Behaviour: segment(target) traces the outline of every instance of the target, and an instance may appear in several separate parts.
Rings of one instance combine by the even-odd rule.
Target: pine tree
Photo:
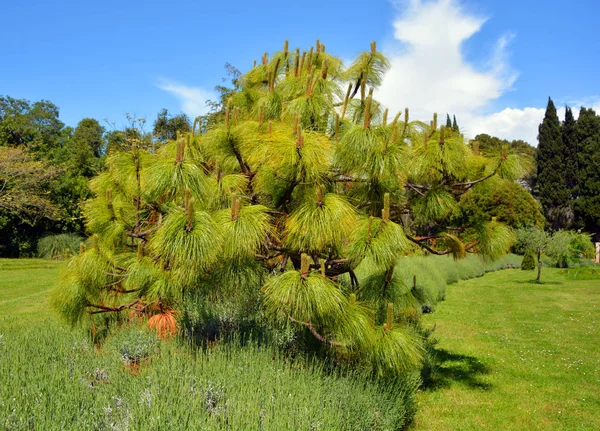
[[[600,117],[591,109],[582,108],[579,115],[576,125],[576,138],[579,151],[578,154],[578,173],[577,177],[578,185],[578,197],[576,205],[576,209],[578,218],[582,223],[586,231],[595,234],[596,240],[600,240]]]
[[[480,219],[464,224],[447,223],[465,192],[495,176],[514,178],[519,159],[507,154],[488,159],[471,154],[462,137],[438,126],[436,115],[429,124],[410,120],[408,109],[390,119],[387,111],[373,96],[389,63],[374,44],[345,70],[342,61],[326,52],[320,41],[307,52],[282,50],[269,57],[266,53],[254,67],[239,78],[239,87],[223,100],[222,119],[198,135],[196,120],[190,133],[166,144],[153,154],[133,139],[128,151],[114,151],[107,159],[108,169],[90,182],[95,197],[85,203],[85,216],[93,242],[72,259],[53,301],[61,314],[75,324],[90,316],[95,328],[111,326],[125,310],[166,324],[163,334],[173,333],[173,317],[188,292],[204,295],[208,308],[224,303],[261,310],[277,328],[291,324],[333,352],[336,357],[370,365],[377,374],[402,372],[418,363],[422,349],[409,323],[416,321],[426,300],[420,290],[408,288],[395,270],[404,255],[417,246],[430,253],[460,257],[474,251],[489,259],[504,254],[513,241],[512,231],[494,219]]]
[[[556,230],[567,226],[573,220],[568,210],[569,192],[566,184],[564,158],[565,150],[561,134],[561,128],[554,103],[549,99],[543,122],[539,125],[537,160],[537,176],[536,191],[546,217],[552,228]]]

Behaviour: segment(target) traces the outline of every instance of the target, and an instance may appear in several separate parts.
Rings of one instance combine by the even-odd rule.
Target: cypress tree
[[[576,133],[576,123],[571,108],[567,106],[565,113],[565,119],[561,128],[561,135],[563,143],[563,150],[565,185],[569,194],[569,197],[566,209],[570,219],[574,219],[574,203],[577,198],[578,190],[577,192],[578,160],[578,145]]]
[[[561,127],[553,101],[549,98],[544,120],[539,126],[537,160],[537,195],[543,208],[547,220],[555,230],[566,227],[569,223],[568,211],[564,210],[569,197],[569,191],[566,186],[564,156],[565,152],[561,134]]]
[[[452,124],[448,113],[447,114],[446,127],[447,129],[451,129],[452,128]]]
[[[459,132],[459,127],[457,123],[456,117],[454,114],[453,117],[452,130],[456,132]]]
[[[600,117],[591,109],[582,108],[575,129],[577,144],[579,149],[578,156],[578,168],[577,172],[578,188],[579,195],[577,200],[576,211],[578,217],[581,221],[585,230],[596,235],[596,240],[600,239]]]

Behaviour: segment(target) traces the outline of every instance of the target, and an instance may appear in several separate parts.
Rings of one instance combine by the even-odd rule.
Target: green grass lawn
[[[48,299],[50,291],[57,281],[58,275],[64,263],[60,262],[38,259],[0,259],[0,322],[3,320],[20,321],[24,322],[36,320],[43,320],[49,317]]]
[[[534,284],[534,271],[507,270],[488,274],[484,277],[460,282],[447,287],[446,302],[440,303],[435,313],[425,317],[426,326],[437,325],[433,336],[440,341],[436,348],[440,364],[429,385],[419,395],[419,408],[412,430],[600,430],[600,276],[589,273],[586,277],[576,276],[576,270],[543,269],[542,284]]]
[[[337,421],[321,419],[341,410],[363,409],[356,417],[375,417],[392,406],[383,404],[375,388],[334,381],[317,370],[295,371],[276,362],[264,352],[249,352],[217,353],[205,362],[184,359],[190,354],[173,346],[166,346],[168,354],[159,356],[137,377],[123,371],[119,355],[107,352],[91,355],[85,349],[84,335],[61,326],[48,307],[48,296],[63,264],[41,260],[0,260],[0,376],[0,428],[19,429],[33,423],[44,429],[60,428],[81,429],[92,424],[101,428],[127,422],[132,429],[142,429],[152,423],[165,430],[184,419],[205,429],[222,429],[222,420],[213,414],[202,413],[210,388],[221,388],[230,403],[231,421],[247,428],[249,418],[265,417],[266,429],[292,429],[317,423],[316,429],[335,429]],[[446,301],[439,304],[435,313],[425,316],[425,326],[437,325],[434,335],[439,366],[418,396],[419,408],[411,430],[600,430],[600,274],[591,271],[544,269],[541,286],[533,282],[534,273],[517,270],[501,271],[447,286]],[[107,370],[111,382],[89,390],[89,383],[98,369]],[[37,400],[14,405],[8,404],[18,386],[25,399]],[[199,400],[183,394],[190,383],[204,393]],[[359,429],[388,429],[384,424],[379,427],[370,419]],[[155,407],[147,411],[144,399],[152,399]],[[79,414],[69,407],[73,402],[79,406]],[[126,407],[119,412],[117,404],[123,402]]]

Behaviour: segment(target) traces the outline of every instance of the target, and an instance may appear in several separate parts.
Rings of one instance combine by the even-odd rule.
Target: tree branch
[[[343,343],[327,340],[326,338],[319,334],[310,322],[305,322],[297,320],[290,316],[288,316],[291,321],[302,325],[306,327],[313,335],[317,340],[330,346],[337,347],[346,347]]]

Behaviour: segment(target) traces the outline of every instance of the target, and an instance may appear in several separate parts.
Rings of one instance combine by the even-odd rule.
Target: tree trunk
[[[538,249],[538,259],[537,266],[538,268],[536,282],[539,283],[541,282],[541,272],[542,268],[541,255],[541,249]]]

